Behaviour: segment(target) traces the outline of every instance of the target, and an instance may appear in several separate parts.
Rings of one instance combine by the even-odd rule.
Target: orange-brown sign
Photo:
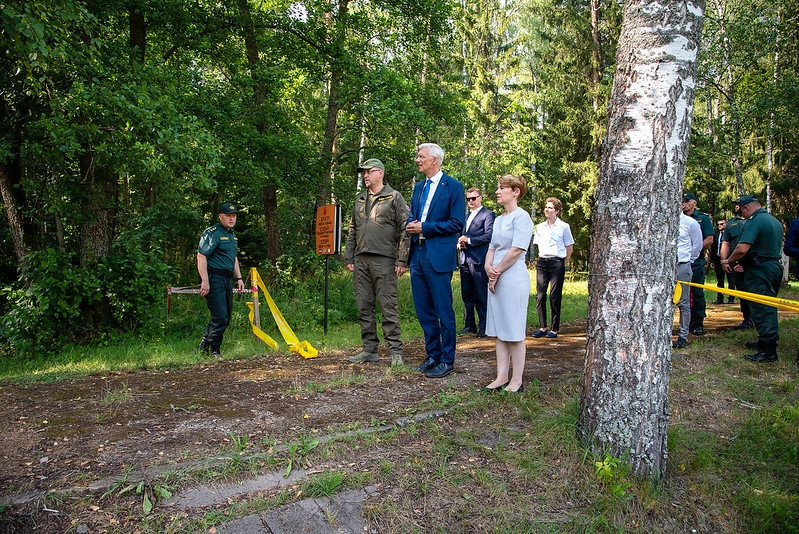
[[[324,206],[317,207],[316,222],[316,253],[322,255],[329,255],[340,253],[341,232],[341,225],[340,208],[336,203]]]

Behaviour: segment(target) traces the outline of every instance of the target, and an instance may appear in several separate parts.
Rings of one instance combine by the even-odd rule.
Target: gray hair
[[[417,152],[424,148],[428,149],[429,156],[436,158],[440,167],[443,163],[444,155],[445,155],[444,151],[438,144],[432,143],[423,143],[417,146]]]

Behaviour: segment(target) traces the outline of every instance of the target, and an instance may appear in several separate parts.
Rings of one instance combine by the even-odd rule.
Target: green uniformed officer
[[[237,238],[233,228],[237,220],[238,206],[232,203],[225,203],[219,207],[217,224],[204,230],[199,242],[197,257],[197,268],[201,279],[200,294],[205,297],[210,314],[210,319],[198,349],[216,357],[220,356],[220,349],[224,333],[231,319],[233,300],[232,278],[235,279],[239,290],[245,289],[237,257]]]
[[[734,203],[735,216],[729,220],[724,231],[722,246],[720,254],[720,259],[727,259],[736,247],[738,243],[747,220],[740,215],[740,209],[737,198]],[[754,324],[751,319],[749,308],[749,301],[746,299],[739,299],[740,308],[743,318],[742,322],[734,327],[735,330],[743,330],[753,328]],[[743,267],[736,269],[725,269],[725,271],[729,270],[735,285],[735,289],[742,291],[748,291],[745,285]]]
[[[706,268],[705,249],[713,243],[714,229],[713,223],[708,215],[696,209],[697,203],[697,197],[692,193],[685,193],[683,197],[682,208],[683,213],[693,218],[699,223],[703,236],[703,249],[701,254],[692,264],[692,282],[698,284],[705,284]],[[706,300],[703,288],[692,287],[691,321],[689,329],[691,334],[700,336],[705,334],[703,325],[706,315]]]
[[[738,200],[741,213],[747,221],[737,246],[728,259],[721,262],[732,268],[739,264],[743,267],[745,285],[749,292],[772,297],[776,297],[782,281],[781,249],[783,237],[783,225],[765,210],[757,199],[748,195],[741,195]],[[759,349],[757,353],[746,355],[747,359],[758,362],[777,362],[778,320],[778,313],[775,307],[750,301],[750,314],[758,333],[757,344],[747,343]]]
[[[353,280],[356,299],[358,306],[363,348],[359,354],[348,358],[351,363],[378,362],[378,344],[375,304],[379,303],[382,315],[382,329],[392,364],[402,364],[403,347],[397,300],[398,278],[407,272],[410,238],[405,229],[409,209],[403,196],[384,182],[384,164],[378,159],[372,158],[367,160],[356,169],[362,173],[366,190],[360,193],[356,199],[350,221],[345,256],[346,267],[354,273]]]

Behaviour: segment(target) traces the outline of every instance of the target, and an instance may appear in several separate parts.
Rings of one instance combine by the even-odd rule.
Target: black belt
[[[678,262],[678,266],[679,265],[689,264],[691,262],[689,261],[681,261],[683,262]]]
[[[539,260],[553,261],[556,260],[562,261],[566,259],[564,258],[563,258],[555,256],[541,256],[543,257],[539,257]]]
[[[231,277],[232,277],[233,272],[231,271],[213,268],[214,267],[208,267],[208,273],[213,274],[230,278]]]

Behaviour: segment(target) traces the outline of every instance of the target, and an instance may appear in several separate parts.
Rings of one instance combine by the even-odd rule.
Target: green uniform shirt
[[[404,231],[409,211],[405,201],[401,194],[386,184],[377,194],[369,196],[370,204],[368,214],[366,209],[368,190],[360,193],[356,199],[349,227],[345,258],[346,264],[354,264],[355,255],[365,253],[387,256],[396,260],[396,265],[407,267],[410,245],[410,236]]]
[[[202,235],[198,247],[198,252],[207,257],[207,261],[208,267],[233,272],[237,253],[237,237],[233,230],[226,230],[219,221],[214,226],[207,228]]]
[[[767,260],[779,260],[781,257],[781,252],[783,236],[783,226],[778,220],[761,207],[750,216],[741,235],[739,242],[746,243],[751,245],[747,255],[757,255],[760,259]]]
[[[735,217],[728,221],[723,234],[723,241],[726,241],[730,243],[730,253],[732,253],[740,240],[741,235],[746,224],[746,219],[736,215]]]
[[[694,212],[690,216],[698,222],[702,230],[703,238],[714,235],[715,232],[712,221],[708,215],[694,208]],[[701,255],[692,263],[697,264],[701,264],[705,263],[705,259],[704,255],[705,249],[703,248]]]

